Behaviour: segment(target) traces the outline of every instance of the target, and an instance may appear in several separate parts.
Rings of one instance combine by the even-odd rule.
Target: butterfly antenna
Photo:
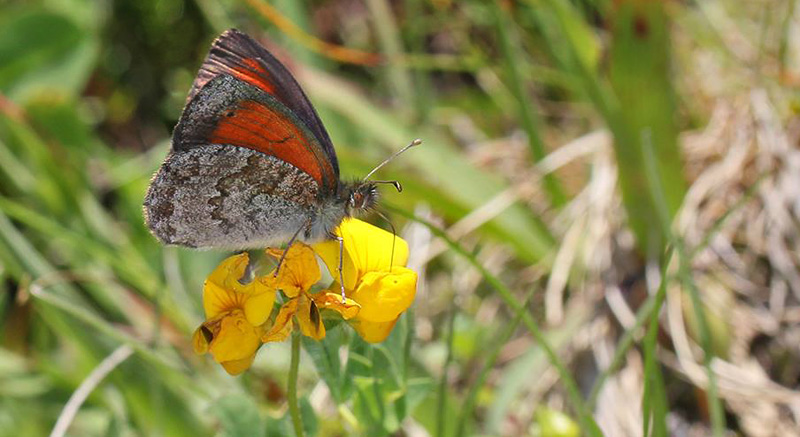
[[[392,242],[392,246],[390,258],[390,272],[393,265],[393,259],[395,251],[395,246],[397,235],[396,229],[391,221],[387,216],[380,211],[375,211],[378,216],[379,216],[387,222],[391,228],[393,237]]]
[[[403,191],[403,187],[399,181],[389,180],[374,180],[369,182],[376,184],[389,184],[394,186],[394,187],[397,191],[399,193]]]
[[[415,146],[422,144],[422,139],[415,139],[409,144],[393,154],[382,162],[372,170],[364,177],[363,181],[367,180],[378,170],[409,149]],[[381,183],[390,183],[394,184],[396,189],[400,184],[394,181],[375,181]],[[398,190],[399,191],[403,190],[401,186]]]

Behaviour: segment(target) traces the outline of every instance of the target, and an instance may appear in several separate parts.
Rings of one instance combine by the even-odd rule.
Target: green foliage
[[[6,14],[0,22],[0,63],[3,67],[0,71],[0,87],[8,97],[20,100],[55,91],[70,95],[78,94],[85,85],[97,58],[98,41],[88,32],[80,27],[66,16],[32,7],[17,10]]]
[[[358,420],[362,432],[372,435],[386,435],[395,432],[406,417],[410,415],[431,389],[432,381],[423,374],[416,376],[410,367],[414,365],[408,347],[410,326],[404,315],[385,342],[375,345],[364,342],[356,335],[348,335],[342,326],[328,331],[325,341],[321,342],[305,339],[303,343],[319,374],[326,384],[337,403],[343,403],[348,399],[353,399],[353,413]],[[347,350],[347,359],[345,363],[340,362],[339,353],[343,348]]]
[[[617,162],[625,170],[620,172],[620,186],[632,229],[635,233],[641,252],[650,255],[660,253],[669,237],[651,226],[660,220],[657,214],[658,202],[651,195],[644,155],[646,147],[651,147],[655,155],[656,168],[670,219],[674,216],[683,199],[685,185],[679,148],[675,100],[671,84],[671,59],[669,55],[669,36],[664,3],[624,1],[617,6],[611,49],[609,79],[618,100],[620,109],[618,129],[614,131]]]
[[[352,382],[343,371],[342,365],[340,359],[340,349],[345,346],[345,338],[347,337],[342,328],[337,327],[327,331],[325,341],[319,342],[306,338],[303,339],[303,347],[313,362],[318,374],[325,382],[333,398],[337,403],[341,403],[348,399],[352,388]]]
[[[265,429],[264,422],[260,416],[258,406],[252,397],[241,394],[230,394],[222,397],[216,400],[212,409],[219,420],[222,433],[227,437],[244,436],[260,437],[265,435]]]
[[[561,244],[562,223],[587,171],[540,174],[533,168],[559,145],[592,130],[607,129],[611,134],[625,216],[638,244],[640,260],[658,263],[664,279],[673,256],[682,263],[678,278],[692,305],[688,324],[704,351],[712,429],[719,434],[726,426],[710,364],[712,352],[727,352],[725,322],[704,307],[688,266],[691,256],[672,233],[672,222],[686,190],[678,140],[682,110],[674,82],[670,7],[690,7],[656,1],[578,2],[531,0],[522,2],[365,0],[359,8],[351,2],[269,1],[310,36],[382,55],[379,65],[354,65],[329,58],[255,12],[250,1],[154,0],[103,3],[90,0],[18,1],[0,5],[0,285],[5,293],[0,302],[0,436],[49,434],[65,403],[103,359],[124,343],[136,352],[94,388],[71,424],[69,435],[294,435],[293,423],[285,405],[289,354],[284,344],[263,347],[250,373],[235,379],[223,373],[208,356],[197,357],[191,352],[190,335],[203,317],[200,291],[205,277],[226,254],[160,247],[143,225],[141,203],[148,181],[169,148],[169,137],[194,74],[213,36],[230,25],[270,38],[277,53],[286,57],[322,116],[337,147],[344,179],[363,175],[390,152],[418,137],[425,143],[383,169],[381,178],[403,181],[404,194],[385,193],[396,228],[411,222],[434,237],[425,266],[430,278],[416,304],[430,311],[404,314],[385,343],[367,344],[342,321],[329,323],[325,340],[304,339],[298,378],[301,425],[307,436],[403,434],[409,423],[435,435],[503,434],[520,415],[527,422],[517,431],[551,435],[601,435],[594,414],[599,393],[630,352],[640,346],[644,367],[643,434],[668,436],[669,390],[659,358],[659,314],[665,302],[667,280],[639,307],[634,325],[621,333],[610,365],[589,381],[568,355],[570,342],[603,308],[569,308],[564,322],[553,327],[540,323],[542,288]],[[541,407],[519,414],[521,395],[543,374],[558,374],[553,390],[564,408]],[[458,222],[469,231],[455,239],[429,220],[417,219],[429,211],[447,225]],[[585,292],[573,284],[575,274],[566,279],[568,295]],[[525,345],[508,359],[505,349],[513,341]],[[518,133],[526,135],[521,154],[512,147]],[[427,235],[415,235],[415,245],[427,247]],[[426,321],[418,336],[416,317]],[[477,316],[481,311],[493,314],[489,321]]]

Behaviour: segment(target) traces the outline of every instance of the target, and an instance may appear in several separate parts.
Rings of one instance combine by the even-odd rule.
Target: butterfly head
[[[374,208],[377,203],[379,198],[379,194],[376,183],[369,181],[359,182],[350,187],[346,205],[346,210],[348,215],[352,215],[361,212],[369,211],[370,209]]]
[[[362,181],[353,183],[347,187],[346,193],[348,193],[345,205],[346,213],[349,217],[358,212],[368,211],[374,208],[378,201],[379,195],[377,188],[378,184],[389,184],[395,187],[398,192],[402,192],[402,186],[398,181],[390,180],[370,180],[369,178],[378,170],[398,156],[407,150],[422,143],[421,139],[415,139],[411,143],[395,153],[382,162],[366,175]]]

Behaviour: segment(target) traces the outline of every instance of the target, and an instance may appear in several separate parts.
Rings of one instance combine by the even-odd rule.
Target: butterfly
[[[144,220],[154,236],[164,244],[198,248],[243,249],[269,246],[296,240],[314,242],[334,237],[334,230],[344,218],[372,209],[378,201],[377,183],[391,183],[401,190],[397,181],[369,181],[368,177],[394,157],[420,142],[416,140],[379,165],[362,180],[347,183],[340,180],[337,156],[330,138],[317,113],[297,82],[283,65],[258,42],[238,30],[230,29],[215,40],[189,92],[186,105],[173,133],[171,148],[163,163],[151,180],[144,202]]]

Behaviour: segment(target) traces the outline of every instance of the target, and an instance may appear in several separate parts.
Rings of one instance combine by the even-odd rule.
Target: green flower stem
[[[288,396],[289,410],[296,436],[303,437],[304,435],[302,420],[298,402],[297,389],[298,372],[300,357],[300,334],[296,332],[292,334],[291,353],[291,361],[288,385]]]

